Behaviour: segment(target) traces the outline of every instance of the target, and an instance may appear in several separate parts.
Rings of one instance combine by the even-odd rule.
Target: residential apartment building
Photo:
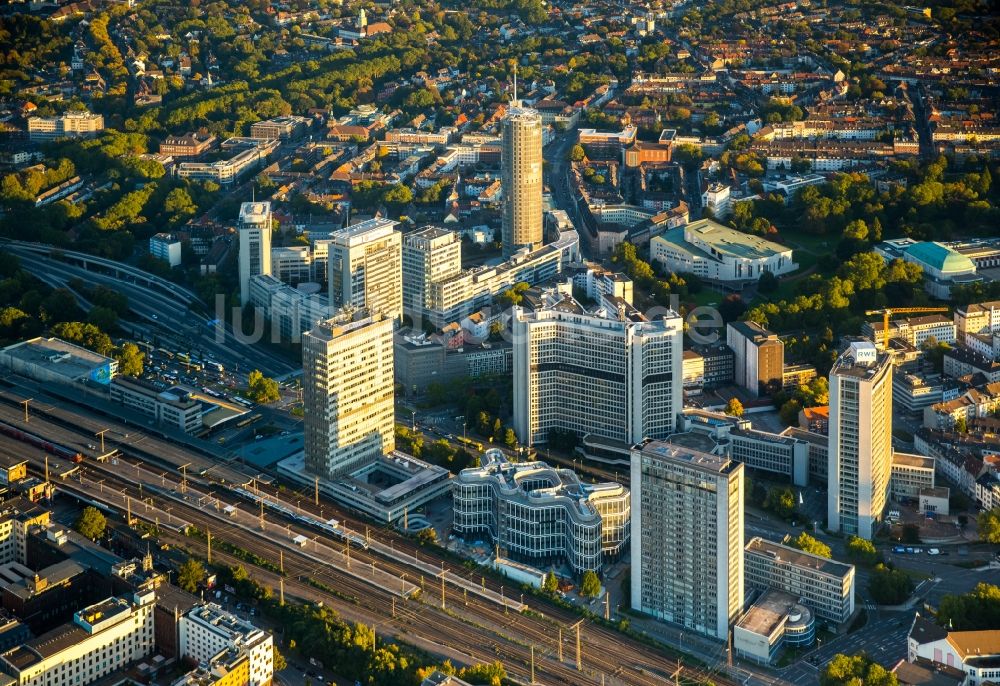
[[[170,267],[175,267],[180,265],[182,260],[182,245],[180,240],[173,234],[160,232],[156,234],[149,239],[149,251],[151,256],[164,261],[168,263]]]
[[[727,324],[727,344],[734,352],[734,382],[755,396],[771,394],[781,390],[783,386],[784,356],[784,345],[777,335],[750,321],[738,321]]]
[[[620,299],[617,313],[603,308],[588,310],[568,296],[556,305],[529,312],[519,307],[512,308],[513,341],[514,429],[524,445],[547,444],[550,429],[572,430],[581,436],[591,434],[635,445],[646,438],[664,438],[675,430],[676,417],[682,406],[682,319],[673,311],[651,322]]]
[[[173,681],[169,686],[244,686],[250,682],[250,662],[246,653],[238,649],[230,648],[222,651],[205,664],[201,664],[193,670]]]
[[[432,284],[449,279],[461,273],[461,237],[455,232],[435,227],[427,227],[405,235],[402,242],[402,273],[403,305],[406,312],[414,319],[418,312],[421,316],[432,304]]]
[[[788,546],[755,536],[745,547],[745,580],[747,592],[762,592],[772,589],[784,591],[796,597],[814,612],[816,617],[836,631],[841,628],[853,617],[855,609],[855,566],[841,563]]]
[[[250,202],[241,205],[237,229],[239,244],[239,272],[241,305],[250,303],[250,279],[254,276],[271,274],[271,241],[272,221],[271,206],[269,202]]]
[[[110,400],[132,410],[153,418],[158,424],[190,434],[198,433],[203,427],[203,410],[202,403],[191,396],[188,391],[178,388],[162,390],[141,379],[133,377],[116,377],[110,384]]]
[[[38,527],[46,528],[51,520],[51,511],[38,505],[23,497],[15,497],[6,499],[0,506],[0,551],[0,565],[15,563],[23,565],[27,563],[27,540],[29,532]]]
[[[328,246],[329,305],[336,310],[346,307],[365,308],[373,312],[380,312],[397,321],[401,319],[403,312],[401,238],[401,233],[395,230],[398,222],[380,218],[375,218],[342,229],[331,234]]]
[[[889,493],[892,457],[892,364],[890,355],[878,351],[872,342],[852,342],[831,368],[829,384],[830,412],[828,460],[828,525],[831,530],[872,540],[881,521]]]
[[[155,591],[146,591],[127,597],[111,597],[76,612],[72,622],[58,627],[5,652],[0,655],[0,670],[17,686],[85,686],[152,654],[154,650],[154,621]]]
[[[269,686],[272,682],[274,669],[273,660],[273,638],[271,634],[228,612],[213,602],[194,607],[182,616],[178,624],[179,652],[183,656],[201,663],[210,664],[224,651],[234,648],[242,652],[247,656],[249,664],[249,686]]]
[[[959,670],[965,675],[964,686],[981,686],[994,683],[1000,678],[1000,630],[951,631],[918,614],[915,617],[907,638],[907,661],[912,663],[922,659]]]
[[[991,301],[989,302],[977,303],[956,307],[953,317],[959,342],[964,344],[965,335],[969,333],[978,334],[989,334],[993,335],[1000,334],[1000,301]]]
[[[305,467],[311,473],[328,479],[351,473],[394,450],[393,319],[385,313],[346,310],[327,320],[318,323],[303,336],[303,395]]]
[[[631,557],[631,607],[635,610],[681,625],[692,631],[723,640],[744,609],[744,465],[726,458],[654,441],[633,448],[631,458],[632,520],[634,533]]]
[[[500,450],[487,451],[483,466],[462,470],[453,482],[454,533],[464,536],[487,534],[503,555],[539,566],[566,563],[577,575],[589,570],[600,572],[605,559],[618,559],[627,548],[630,536],[630,495],[628,489],[616,483],[587,484],[582,482],[572,470],[549,467],[545,462],[510,463]]]
[[[525,247],[532,251],[542,246],[543,234],[543,209],[542,205],[543,185],[543,160],[542,119],[537,111],[522,107],[519,101],[514,100],[501,125],[502,238],[503,253],[506,258]]]
[[[60,138],[90,138],[99,134],[104,128],[104,120],[103,115],[84,111],[68,111],[63,114],[52,117],[28,117],[27,124],[29,140],[36,141],[54,140]]]
[[[790,365],[786,364],[783,366],[782,381],[782,390],[794,390],[800,386],[806,385],[818,375],[815,366],[808,364],[796,364]]]

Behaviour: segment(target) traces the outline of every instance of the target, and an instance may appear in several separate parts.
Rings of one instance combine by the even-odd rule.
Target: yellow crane
[[[890,338],[889,329],[889,325],[890,317],[897,314],[911,314],[924,313],[947,312],[949,308],[943,307],[902,307],[898,308],[886,308],[866,311],[867,316],[883,314],[883,344],[884,350],[888,351]]]

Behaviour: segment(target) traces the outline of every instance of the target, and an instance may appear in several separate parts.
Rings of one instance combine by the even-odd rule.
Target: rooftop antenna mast
[[[513,69],[513,92],[512,107],[519,107],[519,102],[517,96],[517,62],[515,61]]]

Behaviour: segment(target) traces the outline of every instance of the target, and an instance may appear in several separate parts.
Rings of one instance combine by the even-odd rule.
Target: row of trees
[[[427,443],[423,433],[397,423],[395,430],[395,435],[397,443],[400,449],[416,457],[456,472],[475,465],[476,461],[474,456],[465,449],[457,449],[444,439],[438,439]]]

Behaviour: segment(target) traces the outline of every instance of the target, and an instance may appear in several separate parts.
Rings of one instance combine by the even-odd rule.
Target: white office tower
[[[250,279],[254,276],[271,274],[271,232],[272,220],[270,202],[250,202],[241,204],[238,226],[240,294],[242,306],[250,303]]]
[[[661,442],[649,442],[633,449],[631,455],[632,528],[631,605],[633,609],[683,626],[698,633],[724,640],[743,609],[744,585],[744,465],[727,458]]]
[[[400,320],[403,311],[402,288],[401,233],[395,230],[396,221],[380,218],[375,218],[345,228],[331,234],[328,246],[328,259],[329,299],[331,307],[338,309],[349,306],[384,313],[394,320]]]
[[[402,241],[403,306],[414,322],[431,306],[433,284],[448,279],[461,273],[461,239],[456,232],[434,227],[427,227],[406,235]]]
[[[580,437],[594,435],[631,445],[648,438],[664,438],[675,430],[677,415],[682,411],[682,320],[675,312],[651,322],[620,298],[605,298],[606,303],[618,305],[613,311],[608,305],[588,310],[568,296],[554,305],[533,311],[513,308],[513,403],[514,427],[520,441],[527,445],[547,443],[551,429],[574,431]]]
[[[326,478],[335,478],[355,471],[394,449],[393,319],[384,313],[345,310],[332,318],[321,322],[302,337],[305,464],[308,472]]]
[[[502,122],[501,156],[502,212],[502,238],[503,254],[506,258],[525,247],[532,250],[541,246],[543,238],[543,150],[541,117],[537,111],[521,107],[519,101],[515,100]]]
[[[828,493],[828,525],[830,530],[871,540],[883,515],[888,498],[892,461],[892,365],[890,356],[879,352],[874,344],[868,341],[851,343],[834,364],[829,376]]]

